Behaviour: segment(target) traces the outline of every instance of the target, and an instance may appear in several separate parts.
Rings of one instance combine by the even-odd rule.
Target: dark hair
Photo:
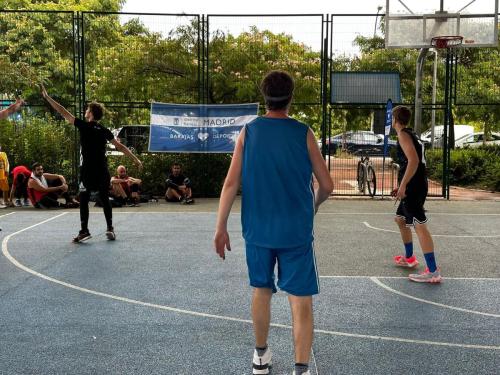
[[[399,105],[395,107],[392,112],[392,116],[394,117],[395,121],[399,123],[404,126],[407,126],[409,123],[412,115],[411,111],[408,107]]]
[[[294,88],[294,82],[292,77],[287,72],[281,71],[271,71],[263,79],[260,86],[261,92],[264,97],[267,109],[272,110],[278,110],[287,108],[292,99]]]
[[[88,108],[91,112],[93,115],[95,121],[98,121],[102,119],[104,112],[104,106],[101,104],[94,101],[88,104]]]
[[[33,171],[38,167],[43,166],[40,162],[36,162],[32,164],[31,169]]]
[[[172,170],[174,166],[178,166],[181,167],[181,164],[177,162],[175,162],[171,164],[170,170],[172,171]]]

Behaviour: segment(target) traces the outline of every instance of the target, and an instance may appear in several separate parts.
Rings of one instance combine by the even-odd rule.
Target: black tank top
[[[426,166],[424,145],[419,139],[412,129],[408,128],[404,128],[400,131],[407,133],[411,138],[416,151],[418,156],[419,162],[417,170],[414,175],[407,184],[409,185],[423,183],[427,184],[426,173]],[[402,149],[398,139],[397,146],[397,153],[399,161],[400,169],[398,175],[398,180],[400,183],[406,171],[408,163],[408,160]]]

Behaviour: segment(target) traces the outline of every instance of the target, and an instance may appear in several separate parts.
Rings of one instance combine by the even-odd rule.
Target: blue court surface
[[[3,210],[0,214],[2,253],[0,259],[0,374],[251,374],[251,359],[254,346],[250,312],[250,296],[239,216],[239,201],[235,205],[229,222],[232,250],[223,262],[213,251],[212,240],[216,217],[217,200],[200,200],[193,206],[146,204],[139,208],[113,210],[117,241],[109,242],[104,237],[105,223],[102,211],[93,208],[89,225],[93,238],[83,244],[76,245],[69,242],[79,229],[78,210],[43,211],[31,209]],[[389,201],[329,200],[316,216],[315,246],[322,293],[315,298],[315,337],[310,365],[313,374],[500,374],[500,202],[428,202],[429,227],[434,236],[437,258],[445,279],[441,285],[414,284],[406,279],[408,271],[392,267],[392,256],[401,253],[402,245],[392,215],[395,206]],[[273,312],[269,343],[274,353],[272,374],[291,374],[294,362],[289,307],[285,292],[278,292],[273,299]],[[420,247],[416,244],[416,253],[423,269]]]

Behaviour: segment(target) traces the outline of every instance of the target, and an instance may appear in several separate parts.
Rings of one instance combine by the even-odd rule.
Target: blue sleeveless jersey
[[[244,240],[248,243],[267,248],[290,248],[313,242],[314,196],[312,182],[312,167],[307,146],[308,126],[293,119],[281,119],[260,117],[245,126],[245,133],[242,167],[242,209],[241,216]]]

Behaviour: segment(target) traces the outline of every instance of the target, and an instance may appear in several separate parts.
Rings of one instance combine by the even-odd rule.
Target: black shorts
[[[102,166],[94,169],[86,168],[82,166],[80,169],[80,180],[84,187],[89,191],[98,191],[102,190],[109,189],[111,178],[107,166]]]
[[[418,224],[425,224],[428,220],[426,216],[424,206],[427,195],[427,185],[423,186],[421,184],[420,188],[415,188],[409,187],[406,192],[406,196],[400,203],[398,207],[396,212],[396,216],[399,217],[404,218],[407,226],[414,226],[416,222]]]

